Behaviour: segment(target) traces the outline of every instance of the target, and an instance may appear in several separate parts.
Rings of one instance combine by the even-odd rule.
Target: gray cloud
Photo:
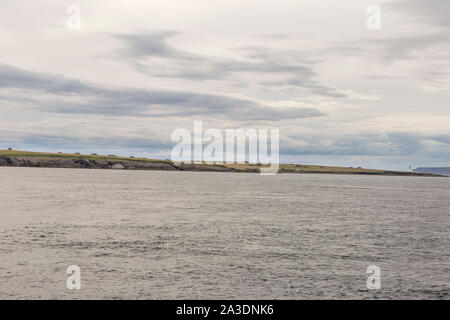
[[[357,135],[338,135],[333,137],[317,134],[301,136],[302,145],[297,145],[294,141],[296,140],[296,136],[291,137],[287,140],[287,144],[280,146],[284,154],[301,155],[330,155],[363,156],[411,156],[420,150],[420,140],[425,137],[416,136],[410,133],[398,133],[374,134],[362,133]],[[332,144],[329,143],[330,139],[332,140]],[[328,143],[321,142],[326,140]]]
[[[66,78],[58,75],[44,74],[27,71],[10,66],[0,65],[0,88],[15,88],[28,90],[26,98],[36,109],[49,112],[60,113],[87,114],[96,114],[122,116],[139,116],[156,117],[179,116],[208,116],[223,117],[235,120],[275,120],[323,116],[322,112],[313,108],[290,108],[281,106],[276,108],[263,105],[253,101],[212,94],[205,94],[190,92],[162,90],[150,90],[131,88],[122,88],[112,89],[84,83],[78,80]],[[38,100],[39,92],[43,92],[53,95],[51,99]],[[4,95],[3,99],[8,99]]]
[[[259,74],[282,77],[275,81],[259,81],[260,85],[276,88],[283,87],[306,88],[319,95],[334,97],[345,97],[345,94],[338,93],[336,89],[322,84],[316,79],[317,75],[311,66],[316,62],[308,57],[309,53],[298,51],[275,52],[271,49],[264,47],[244,47],[233,51],[240,54],[241,59],[219,58],[198,55],[178,49],[167,43],[168,38],[177,34],[177,32],[161,31],[155,32],[132,34],[116,34],[112,36],[121,41],[123,47],[117,49],[116,53],[120,59],[124,59],[133,65],[137,71],[141,72],[154,77],[212,80],[219,80],[234,76],[245,74]],[[151,60],[157,58],[167,60],[164,65],[158,64]]]
[[[446,32],[440,32],[424,35],[418,35],[372,40],[367,44],[383,48],[380,57],[391,62],[399,60],[403,60],[411,57],[412,54],[416,51],[423,50],[434,45],[449,44],[450,42],[450,34]]]
[[[399,19],[401,23],[408,21],[417,25],[414,32],[410,32],[406,35],[402,33],[395,35],[396,31],[392,28],[381,37],[370,37],[336,45],[324,52],[330,54],[337,54],[348,56],[366,57],[372,60],[375,59],[384,62],[395,62],[410,59],[414,59],[413,55],[434,47],[441,52],[441,56],[447,62],[450,55],[442,53],[449,51],[447,47],[450,43],[450,20],[448,16],[450,12],[450,1],[446,0],[395,0],[388,2],[382,3],[381,6],[386,15],[395,15]],[[432,31],[424,28],[421,22],[437,28]]]
[[[450,32],[443,30],[426,34],[404,35],[370,39],[361,39],[346,43],[336,45],[336,47],[329,49],[324,52],[326,55],[352,57],[359,59],[363,58],[373,65],[374,62],[389,65],[401,62],[407,62],[403,68],[395,69],[384,71],[382,75],[373,74],[373,73],[365,75],[365,78],[378,79],[382,80],[399,78],[404,79],[405,75],[396,74],[395,71],[405,72],[401,69],[408,71],[407,78],[412,76],[421,81],[421,84],[425,87],[433,88],[437,90],[447,90],[450,86]],[[391,70],[395,73],[390,74]]]
[[[117,53],[122,56],[137,58],[138,59],[150,57],[163,57],[171,59],[181,59],[190,61],[195,60],[200,60],[200,57],[178,49],[170,45],[166,41],[167,39],[180,33],[173,31],[157,31],[155,32],[133,34],[114,34],[113,37],[114,37],[126,45],[123,48],[117,49]]]
[[[363,133],[356,135],[337,135],[332,137],[322,134],[314,134],[298,136],[290,136],[280,141],[280,152],[285,155],[294,156],[314,156],[359,157],[373,157],[386,159],[391,158],[400,158],[407,159],[411,162],[427,159],[428,163],[436,162],[441,164],[447,162],[450,155],[450,135],[421,135],[408,132],[392,132],[379,135],[367,133]],[[298,139],[302,143],[297,143]],[[324,139],[327,143],[323,143]]]
[[[402,36],[393,36],[381,38],[369,39],[361,39],[346,43],[341,43],[322,52],[325,54],[330,55],[339,54],[337,55],[360,57],[378,61],[391,63],[403,60],[412,59],[415,53],[421,52],[434,46],[440,48],[450,45],[450,33],[445,31],[432,32],[434,33]]]
[[[80,80],[68,79],[59,75],[51,75],[28,71],[8,65],[0,64],[0,88],[12,88],[33,89],[42,90],[47,92],[56,94],[63,93],[69,94],[72,93],[92,93],[92,88],[83,84]]]
[[[418,18],[423,21],[429,23],[439,26],[450,27],[449,12],[450,14],[450,2],[447,0],[400,0],[402,1],[391,2],[387,3],[388,7],[396,10],[410,14],[414,19]]]
[[[364,133],[357,135],[337,135],[332,137],[326,134],[310,134],[292,135],[288,137],[281,137],[280,143],[280,154],[282,163],[289,161],[283,159],[297,159],[301,160],[316,156],[322,159],[328,159],[331,163],[345,156],[349,164],[358,163],[351,159],[373,158],[382,159],[386,162],[395,161],[390,159],[401,159],[402,163],[395,167],[406,169],[409,163],[419,164],[447,164],[450,156],[450,135],[421,135],[406,132],[402,133],[388,133],[381,135],[376,135],[368,133]],[[114,150],[118,152],[126,150],[131,154],[135,152],[156,152],[163,158],[169,157],[170,150],[173,146],[173,142],[166,139],[154,139],[136,135],[126,136],[116,133],[112,130],[108,136],[100,136],[94,132],[87,131],[81,136],[74,132],[61,132],[56,129],[49,133],[40,132],[35,130],[17,131],[5,131],[0,129],[0,144],[6,147],[12,145],[16,148],[30,148],[30,147],[56,151],[83,151],[87,147],[88,152]],[[323,139],[327,139],[328,143],[322,143]],[[299,145],[297,141],[303,142]]]
[[[93,150],[100,148],[118,149],[129,148],[136,150],[163,149],[169,149],[173,147],[173,142],[166,140],[156,140],[151,138],[133,137],[125,137],[111,133],[108,137],[90,136],[85,136],[81,137],[78,135],[58,132],[52,133],[34,132],[6,131],[0,130],[0,143],[6,147],[12,143],[17,147],[24,146],[38,146],[46,148],[61,148],[65,151],[69,145],[72,148],[86,148],[86,145]]]

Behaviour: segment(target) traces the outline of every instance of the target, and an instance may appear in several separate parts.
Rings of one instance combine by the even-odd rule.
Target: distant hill
[[[441,175],[450,176],[450,167],[422,167],[414,169],[415,172],[422,173],[434,174]]]

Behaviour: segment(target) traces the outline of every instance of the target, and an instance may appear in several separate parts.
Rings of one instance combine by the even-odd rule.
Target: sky
[[[139,1],[133,0],[43,1],[1,0],[0,7],[0,149],[9,148],[38,151],[73,152],[144,156],[154,158],[169,158],[171,149],[176,143],[170,140],[173,130],[180,128],[193,129],[194,121],[202,120],[204,128],[233,129],[280,129],[280,162],[367,167],[372,168],[405,170],[409,167],[450,166],[450,0],[394,0],[390,1],[362,0],[191,0]],[[369,28],[367,22],[373,15],[366,10],[373,4],[380,9],[379,28]],[[67,28],[74,14],[66,10],[73,5],[80,7],[80,29]]]

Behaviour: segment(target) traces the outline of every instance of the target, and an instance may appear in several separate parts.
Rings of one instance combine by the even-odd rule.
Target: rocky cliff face
[[[22,156],[0,155],[0,166],[19,167],[67,168],[102,169],[125,170],[156,170],[179,171],[194,171],[217,172],[247,172],[260,173],[260,167],[235,167],[222,165],[192,164],[188,163],[182,164],[176,164],[169,161],[134,159],[134,160],[109,158],[105,159],[101,157],[90,158],[87,156],[63,156],[59,157],[54,155],[46,157],[42,156]],[[292,170],[292,164],[289,168],[281,167],[279,173],[315,173],[338,174],[382,175],[422,176],[436,176],[436,174],[446,174],[441,172],[426,172],[422,173],[416,172],[404,172],[373,170],[350,171],[338,170],[340,169],[323,171],[316,169],[311,169],[302,171]]]
[[[59,168],[81,168],[92,169],[141,170],[169,170],[174,171],[178,170],[195,171],[225,171],[230,172],[236,170],[223,166],[215,166],[187,164],[177,165],[167,162],[132,161],[122,160],[113,161],[107,160],[97,160],[78,158],[51,158],[29,157],[20,157],[0,156],[0,166],[23,167],[36,167]]]

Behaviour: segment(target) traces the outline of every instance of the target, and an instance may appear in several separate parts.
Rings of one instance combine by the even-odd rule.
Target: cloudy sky
[[[280,128],[280,161],[395,169],[423,166],[450,166],[450,0],[394,0],[390,1],[364,0],[185,0],[143,1],[127,0],[49,1],[1,0],[0,8],[0,147],[41,151],[91,152],[168,158],[174,144],[170,139],[173,130],[179,128],[193,129],[193,120],[202,120],[204,128]],[[67,28],[67,8],[74,4],[81,8],[81,29],[72,31]],[[369,29],[366,22],[370,15],[366,11],[371,4],[381,8],[381,29]]]

